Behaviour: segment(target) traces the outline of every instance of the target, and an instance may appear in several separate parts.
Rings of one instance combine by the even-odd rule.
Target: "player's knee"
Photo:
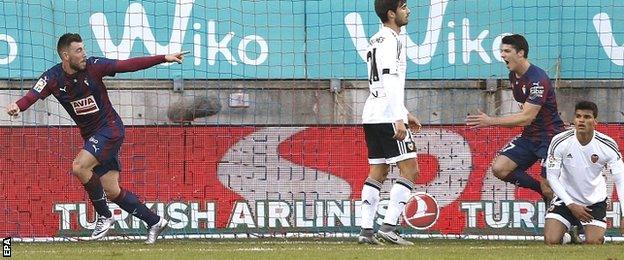
[[[586,238],[585,242],[583,243],[587,244],[594,245],[599,245],[604,243],[604,238]]]
[[[403,177],[413,182],[418,178],[419,174],[419,169],[417,168],[409,168],[402,171],[402,173]]]
[[[494,176],[501,180],[505,178],[510,173],[506,169],[496,164],[495,164],[493,165],[492,166],[492,172]]]
[[[387,181],[388,172],[384,173],[381,177],[380,175],[380,179],[376,180],[379,181],[381,183],[383,183],[386,179]]]
[[[83,164],[76,160],[74,160],[72,164],[72,168],[71,173],[75,176],[80,176],[84,174],[86,172],[91,170],[86,168]]]
[[[561,239],[554,236],[551,236],[545,235],[544,240],[545,244],[548,245],[557,245],[561,244]]]
[[[117,198],[121,191],[120,187],[117,185],[103,185],[104,190],[108,198],[112,200],[112,199]]]

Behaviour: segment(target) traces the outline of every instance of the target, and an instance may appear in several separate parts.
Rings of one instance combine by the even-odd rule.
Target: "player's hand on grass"
[[[15,102],[10,104],[6,107],[6,111],[9,116],[12,116],[17,117],[20,111],[20,109]]]
[[[589,212],[593,211],[585,206],[573,203],[571,204],[567,206],[570,210],[574,216],[582,222],[591,222],[593,218],[591,214]]]
[[[478,109],[478,114],[476,115],[468,115],[466,118],[466,123],[468,126],[472,126],[474,128],[482,127],[486,127],[492,125],[492,118]]]
[[[400,141],[404,140],[407,135],[407,130],[403,121],[404,120],[398,120],[394,123],[395,125],[395,136],[394,134],[393,138]]]
[[[184,58],[184,55],[190,53],[189,51],[185,51],[181,52],[167,55],[166,54],[165,59],[168,62],[176,62],[180,64],[181,64]]]
[[[414,133],[416,133],[420,131],[422,126],[418,119],[413,115],[410,113],[408,113],[408,124],[410,128],[410,130]]]

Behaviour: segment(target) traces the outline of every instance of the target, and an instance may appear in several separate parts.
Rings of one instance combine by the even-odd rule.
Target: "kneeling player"
[[[606,166],[613,175],[616,183],[618,196],[621,201],[624,196],[624,164],[616,142],[606,135],[594,130],[597,123],[596,119],[598,111],[595,102],[583,101],[576,104],[575,109],[575,129],[563,132],[554,137],[550,145],[547,163],[547,178],[556,195],[547,213],[544,231],[545,244],[560,244],[566,231],[576,225],[585,227],[585,244],[603,244],[606,230],[606,207],[607,191],[605,179],[602,173]]]

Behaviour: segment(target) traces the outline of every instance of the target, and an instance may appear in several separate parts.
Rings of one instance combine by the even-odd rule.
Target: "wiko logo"
[[[414,43],[410,37],[403,31],[402,36],[406,37],[406,51],[407,57],[415,63],[421,65],[430,63],[437,49],[440,39],[443,25],[444,17],[449,0],[431,0],[429,6],[429,12],[427,24],[425,38],[421,44]],[[469,64],[472,51],[477,53],[483,62],[492,64],[492,60],[483,46],[483,42],[489,34],[489,30],[484,30],[478,33],[476,37],[471,36],[470,27],[470,22],[468,18],[463,18],[461,22],[461,38],[458,40],[455,32],[456,22],[452,20],[447,23],[447,27],[452,31],[447,34],[448,51],[447,56],[449,64],[455,64],[457,54],[456,45],[461,42],[461,56],[463,64]],[[366,49],[368,45],[368,37],[365,32],[361,16],[359,13],[354,12],[346,15],[344,21],[353,43],[362,60],[366,60]],[[491,51],[491,55],[497,60],[502,62],[499,52],[500,43],[503,37],[510,33],[503,33],[494,37]],[[421,24],[413,20],[412,23]]]
[[[189,18],[192,10],[194,0],[177,0],[171,36],[168,44],[164,45],[159,44],[156,40],[150,26],[145,9],[140,3],[132,3],[127,9],[124,21],[125,25],[121,42],[116,46],[111,39],[108,22],[104,13],[96,13],[90,16],[90,23],[97,42],[106,57],[114,59],[127,59],[130,55],[135,39],[143,40],[145,47],[150,54],[159,55],[167,54],[175,52],[180,52],[182,47],[182,42],[185,36]]]
[[[599,13],[594,16],[593,21],[594,26],[596,30],[602,46],[606,54],[613,63],[619,66],[624,66],[624,46],[619,46],[615,40],[612,28],[610,17],[605,13]]]
[[[128,59],[136,39],[141,40],[150,55],[162,55],[181,51],[187,31],[193,30],[193,47],[194,65],[201,65],[202,61],[203,46],[207,46],[207,60],[209,65],[214,65],[217,60],[217,55],[220,53],[226,61],[233,65],[237,65],[239,60],[246,65],[260,65],[267,60],[269,52],[268,45],[262,36],[254,35],[241,36],[238,47],[234,49],[238,51],[238,60],[230,50],[230,43],[236,34],[232,32],[226,33],[221,39],[217,39],[217,22],[213,20],[208,20],[206,25],[207,29],[206,37],[202,37],[199,33],[203,25],[199,23],[193,23],[192,28],[189,28],[189,21],[191,17],[194,0],[176,0],[173,22],[168,44],[159,44],[155,37],[148,19],[148,14],[141,3],[133,3],[128,6],[125,16],[123,34],[117,46],[111,38],[110,26],[104,13],[96,13],[90,16],[90,25],[100,48],[107,58],[116,59]],[[255,44],[259,47],[250,49],[258,49],[257,53],[248,54],[247,48],[249,44]],[[170,65],[169,62],[162,65]],[[207,43],[203,44],[204,39]]]

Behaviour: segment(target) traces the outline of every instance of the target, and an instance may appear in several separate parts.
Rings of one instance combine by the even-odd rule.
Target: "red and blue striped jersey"
[[[525,74],[518,78],[514,72],[510,72],[509,77],[513,92],[514,99],[518,102],[523,103],[527,102],[532,104],[541,106],[540,110],[534,120],[523,129],[522,136],[534,142],[550,142],[553,136],[564,131],[564,124],[558,112],[555,91],[548,76],[545,71],[535,65],[531,64],[529,68]]]

